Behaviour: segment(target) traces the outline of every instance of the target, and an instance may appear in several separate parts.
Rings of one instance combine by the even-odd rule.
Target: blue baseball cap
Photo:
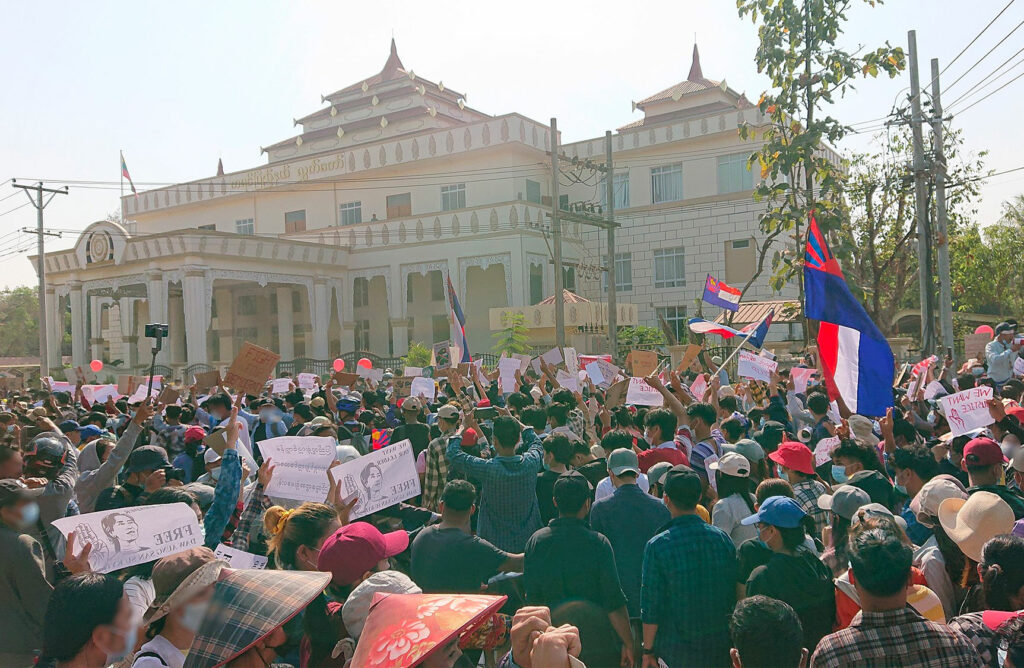
[[[87,425],[83,427],[80,427],[78,431],[79,431],[81,439],[85,439],[102,435],[103,431],[94,425]]]
[[[741,524],[747,526],[758,523],[762,523],[781,528],[798,528],[806,514],[794,500],[788,497],[780,496],[773,496],[765,500],[761,505],[758,513],[741,520]]]

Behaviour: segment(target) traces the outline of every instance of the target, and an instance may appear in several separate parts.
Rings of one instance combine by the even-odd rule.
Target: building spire
[[[695,41],[693,49],[692,63],[687,79],[689,81],[699,81],[703,79],[703,76],[700,63],[699,52],[697,45]]]
[[[399,71],[404,71],[404,66],[398,55],[395,39],[392,36],[390,47],[390,54],[381,72],[381,80],[387,80],[399,77]]]

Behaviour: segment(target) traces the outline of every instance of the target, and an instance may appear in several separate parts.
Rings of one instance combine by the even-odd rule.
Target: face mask
[[[116,634],[122,637],[124,642],[123,647],[120,651],[112,653],[107,653],[106,657],[107,665],[117,663],[134,651],[137,639],[137,627],[133,625],[126,632],[111,626],[111,630]]]
[[[784,470],[780,469],[778,472],[778,477],[783,480],[789,482],[788,473]]]
[[[833,464],[831,470],[832,477],[835,482],[842,484],[847,482],[848,478],[846,474],[846,467],[844,466]]]
[[[209,607],[209,600],[202,602],[189,604],[185,606],[181,619],[181,624],[187,629],[194,633],[198,632],[200,626]]]
[[[938,421],[938,415],[934,411],[930,411],[927,417],[927,421],[931,426],[935,426]]]
[[[9,433],[13,433],[15,430],[15,424],[14,424],[7,425],[6,430]]]
[[[40,515],[40,509],[38,503],[34,502],[31,502],[22,507],[21,512],[21,520],[19,524],[21,529],[26,529],[33,526],[38,522]]]
[[[905,496],[910,496],[907,489],[904,485],[898,484],[896,484],[895,487],[896,491]]]
[[[766,421],[767,420],[763,417],[762,416],[759,420],[759,428],[763,428]]]

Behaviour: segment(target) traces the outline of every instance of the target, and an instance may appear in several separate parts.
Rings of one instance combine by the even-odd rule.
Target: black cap
[[[679,464],[672,467],[665,475],[663,479],[663,492],[672,499],[691,499],[699,502],[702,491],[702,485],[699,475],[691,468],[683,464]]]
[[[1005,332],[1012,332],[1016,330],[1016,327],[1008,322],[1000,322],[995,328],[994,332],[995,336],[999,336],[1001,334]]]
[[[14,479],[2,479],[0,482],[0,507],[5,507],[13,504],[19,501],[33,498],[42,494],[44,490],[42,487],[33,489],[28,488],[20,480]]]
[[[590,496],[593,488],[587,478],[577,471],[573,470],[560,474],[553,484],[553,496],[557,505],[572,507],[577,505]]]
[[[154,471],[169,465],[169,463],[166,452],[163,448],[151,445],[149,446],[142,446],[135,449],[128,458],[126,473],[133,473],[141,471]]]

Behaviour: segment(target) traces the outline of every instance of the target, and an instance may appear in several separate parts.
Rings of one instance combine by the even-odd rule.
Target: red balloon
[[[372,368],[372,362],[367,358],[362,358],[357,362],[357,366],[368,369]]]
[[[336,358],[333,363],[333,368],[335,372],[342,372],[345,366],[345,361],[340,358]]]
[[[90,367],[93,372],[100,372],[103,368],[103,361],[95,359],[90,362]]]
[[[994,330],[991,326],[987,325],[982,325],[977,327],[974,333],[979,334],[984,333],[990,336],[994,336]]]

